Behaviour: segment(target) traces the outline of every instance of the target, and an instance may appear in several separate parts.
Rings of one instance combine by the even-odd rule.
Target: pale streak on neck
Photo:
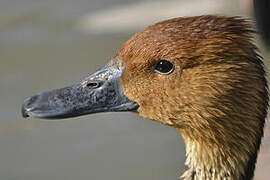
[[[243,153],[239,148],[237,152],[232,152],[233,148],[228,147],[224,149],[217,145],[213,145],[203,144],[201,142],[189,140],[184,138],[186,145],[186,160],[185,164],[190,168],[181,176],[184,180],[227,180],[238,180],[242,179],[245,174],[245,170],[248,165],[248,163],[250,156],[244,151]]]

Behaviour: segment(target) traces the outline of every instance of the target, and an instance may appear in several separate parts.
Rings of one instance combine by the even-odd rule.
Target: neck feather
[[[255,166],[257,157],[257,153],[261,142],[261,137],[257,137],[254,148],[250,147],[247,152],[245,143],[238,142],[239,146],[232,145],[232,144],[228,146],[219,144],[210,144],[207,141],[198,139],[194,140],[187,137],[181,133],[184,139],[186,144],[186,160],[185,164],[190,168],[181,176],[185,180],[197,180],[201,179],[208,180],[224,179],[229,180],[249,180],[253,179]]]

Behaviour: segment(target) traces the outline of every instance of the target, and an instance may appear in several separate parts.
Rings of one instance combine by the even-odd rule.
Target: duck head
[[[202,16],[197,17],[181,18],[172,19],[155,24],[136,34],[123,44],[114,58],[103,68],[81,82],[73,86],[36,95],[25,100],[22,110],[24,117],[30,116],[44,118],[58,118],[69,117],[98,112],[115,111],[133,111],[138,112],[140,116],[153,120],[172,127],[180,132],[185,142],[187,159],[186,164],[189,168],[182,177],[186,179],[220,179],[224,178],[233,179],[252,179],[258,150],[260,145],[268,104],[267,82],[261,57],[256,53],[257,49],[252,42],[253,29],[249,22],[238,17]]]

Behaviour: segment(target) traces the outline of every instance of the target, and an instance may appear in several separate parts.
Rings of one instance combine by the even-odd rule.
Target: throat
[[[257,158],[257,151],[259,146],[255,144],[254,151],[250,151],[250,147],[246,149],[245,145],[239,143],[240,146],[235,145],[223,144],[211,144],[208,142],[198,140],[194,141],[189,140],[185,139],[186,147],[186,161],[185,163],[188,169],[181,177],[185,180],[197,180],[201,179],[210,180],[220,179],[237,180],[250,180],[253,178],[256,160]]]

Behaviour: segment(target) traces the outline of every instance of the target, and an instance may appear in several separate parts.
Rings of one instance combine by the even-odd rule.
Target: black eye
[[[171,74],[169,73],[173,72],[174,68],[174,65],[170,62],[166,60],[160,60],[160,61],[156,63],[154,67],[154,71],[160,74]]]

